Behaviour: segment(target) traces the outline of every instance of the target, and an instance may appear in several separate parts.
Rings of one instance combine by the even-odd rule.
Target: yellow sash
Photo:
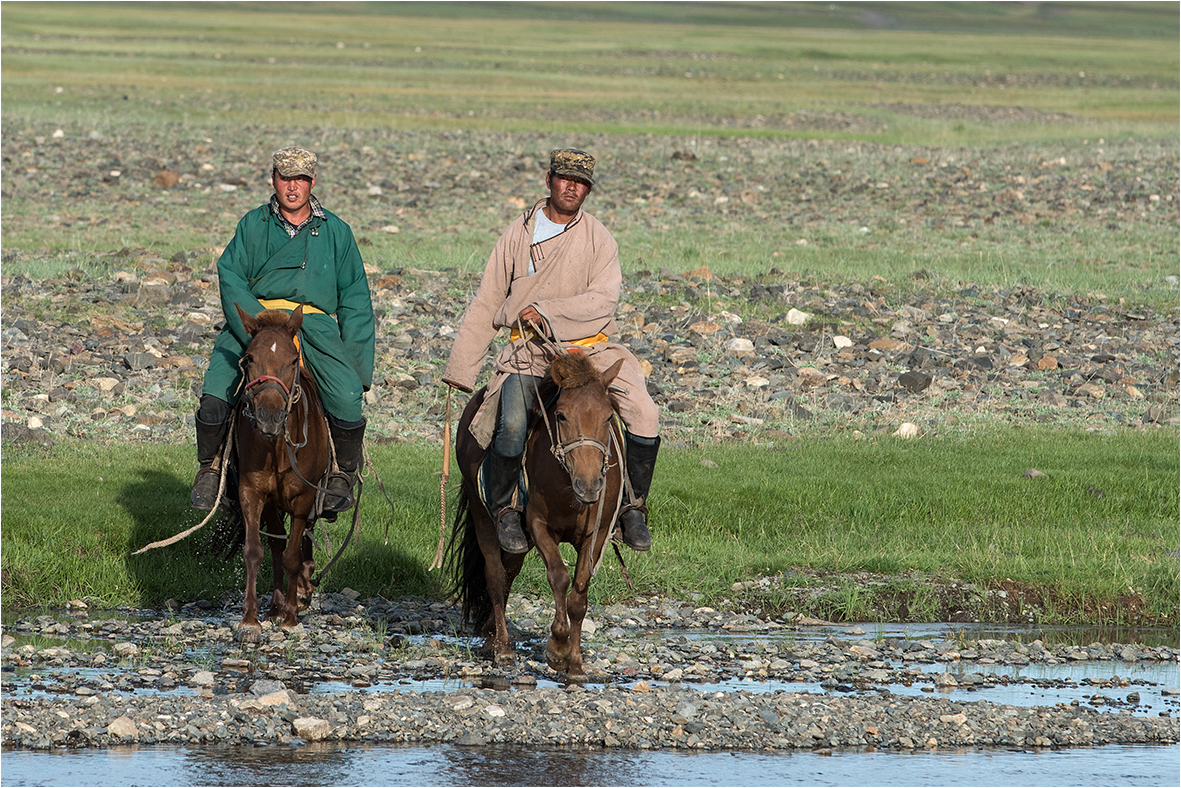
[[[267,309],[280,309],[293,311],[302,304],[284,299],[259,299],[260,303]],[[304,313],[312,313],[327,314],[322,310],[317,308],[307,303],[302,303]]]
[[[570,340],[569,343],[585,347],[608,341],[609,337],[601,332],[594,336],[575,340]],[[512,328],[510,335],[510,342],[515,342],[521,338],[521,334],[516,328]],[[527,330],[528,336],[533,336],[533,330]]]

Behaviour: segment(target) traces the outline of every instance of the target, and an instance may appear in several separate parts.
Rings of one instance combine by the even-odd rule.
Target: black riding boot
[[[625,432],[625,442],[626,466],[631,485],[631,495],[625,495],[618,521],[626,545],[639,552],[648,551],[651,546],[651,537],[647,524],[648,510],[645,504],[649,491],[661,438],[641,438]]]
[[[363,461],[363,440],[366,423],[364,417],[358,422],[340,422],[330,415],[328,421],[335,452],[336,464],[340,472],[331,474],[327,482],[323,505],[323,512],[341,512],[352,508],[355,504],[353,489],[356,479],[356,474]]]
[[[528,552],[530,546],[523,529],[522,511],[512,507],[513,492],[519,481],[521,465],[521,456],[505,457],[490,447],[484,467],[484,483],[489,512],[497,523],[497,535],[502,549],[509,554],[522,554]]]
[[[227,403],[209,396],[204,396],[195,418],[197,453],[200,467],[195,478],[191,494],[191,507],[201,510],[212,510],[217,504],[220,479],[219,469],[214,467],[221,453],[229,425],[229,407]]]

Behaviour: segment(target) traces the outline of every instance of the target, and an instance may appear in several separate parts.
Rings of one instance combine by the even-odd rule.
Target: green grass
[[[733,122],[809,110],[856,110],[862,105],[885,106],[886,128],[832,133],[833,137],[913,144],[954,142],[961,123],[951,119],[917,122],[889,113],[893,103],[1002,105],[1067,113],[1088,119],[1084,134],[1174,136],[1178,55],[1174,40],[1159,31],[1177,28],[1177,9],[1166,4],[1063,4],[1049,13],[993,4],[890,4],[873,13],[898,16],[884,31],[847,27],[859,4],[838,4],[838,13],[806,4],[484,4],[301,4],[296,12],[267,4],[156,4],[106,4],[99,20],[87,4],[6,4],[3,13],[3,95],[6,113],[36,122],[71,121],[98,127],[139,122],[206,126],[290,123],[295,108],[303,123],[357,129],[384,127],[566,132],[749,134]],[[958,138],[973,145],[1077,137],[1070,124],[1046,124],[1014,132],[1009,124],[968,124]],[[754,133],[811,137],[813,133],[763,129]]]
[[[1178,7],[1168,3],[547,3],[508,3],[107,3],[5,3],[0,10],[4,230],[5,276],[113,275],[183,251],[198,271],[211,266],[238,216],[266,199],[267,154],[287,140],[316,147],[325,158],[317,196],[354,226],[367,262],[378,268],[479,271],[498,233],[541,188],[536,162],[552,147],[580,144],[599,155],[601,180],[587,205],[617,236],[625,275],[710,269],[726,278],[757,277],[775,269],[810,283],[857,282],[905,294],[918,276],[938,293],[963,287],[1032,286],[1063,305],[1078,296],[1173,313],[1177,308],[1177,139]],[[1017,420],[908,443],[843,437],[873,424],[814,424],[785,450],[717,445],[663,452],[654,494],[656,550],[627,558],[640,589],[723,600],[734,583],[799,567],[821,594],[799,610],[829,617],[872,615],[886,597],[903,598],[916,621],[946,610],[939,582],[952,577],[982,586],[1010,582],[1036,591],[1040,617],[1106,623],[1178,621],[1177,432],[1148,430],[1111,436],[1013,428]],[[129,551],[200,521],[185,503],[192,470],[190,447],[64,442],[50,450],[5,446],[4,606],[91,599],[104,606],[241,594],[242,562],[210,557],[203,532],[171,548],[131,559]],[[426,572],[437,538],[436,448],[381,445],[373,451],[396,505],[387,545],[376,487],[367,492],[362,540],[335,566],[324,587],[387,595],[436,593],[438,579]],[[192,178],[168,193],[149,186],[153,168],[168,164]],[[628,595],[610,564],[591,587],[599,601]],[[833,573],[874,572],[895,577],[876,595]],[[83,318],[108,307],[82,302],[61,286],[51,294]],[[539,560],[530,559],[520,587],[546,592]],[[764,603],[788,607],[802,600],[776,586]],[[248,183],[233,194],[216,189],[223,176]],[[717,287],[714,309],[744,296]],[[51,300],[23,305],[33,313],[61,311]],[[1035,483],[1020,476],[1031,465],[1051,475]],[[122,182],[100,182],[113,168],[125,171]],[[367,189],[387,179],[377,199]]]
[[[922,620],[924,584],[914,575],[994,586],[1002,579],[1041,594],[1043,620],[1094,624],[1177,623],[1178,436],[1170,430],[1109,436],[1050,430],[1000,430],[967,438],[907,441],[886,437],[873,441],[839,439],[799,442],[782,449],[723,446],[663,451],[652,496],[655,549],[650,553],[625,555],[639,595],[657,592],[712,602],[731,596],[733,583],[799,569],[815,574],[870,572],[909,578],[888,588],[912,592],[912,615]],[[5,451],[4,605],[57,604],[80,597],[104,606],[157,604],[170,597],[185,600],[241,594],[241,557],[222,562],[203,546],[212,525],[176,545],[131,557],[131,551],[197,523],[200,515],[186,507],[191,463],[186,447],[62,442],[52,449],[12,447]],[[385,444],[374,448],[375,464],[395,504],[386,544],[385,522],[390,511],[372,483],[365,492],[362,535],[326,577],[322,589],[354,588],[365,595],[435,594],[439,577],[426,571],[438,541],[438,448]],[[814,614],[869,611],[877,598],[848,587],[815,602]],[[612,559],[593,583],[592,600],[605,602],[630,596]],[[541,562],[532,556],[516,588],[532,594],[548,594]],[[346,530],[339,524],[327,527],[335,549]],[[1030,466],[1049,474],[1049,479],[1024,478]],[[330,555],[318,540],[321,566]],[[448,508],[454,512],[455,480]]]

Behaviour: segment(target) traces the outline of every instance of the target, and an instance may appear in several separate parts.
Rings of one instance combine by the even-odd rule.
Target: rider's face
[[[282,175],[276,169],[271,176],[276,195],[281,209],[284,213],[297,214],[301,213],[309,201],[315,182],[315,178],[304,175],[297,175],[289,178]]]
[[[547,176],[547,185],[550,190],[550,206],[554,208],[561,214],[568,216],[576,214],[593,187],[584,181],[550,172]]]

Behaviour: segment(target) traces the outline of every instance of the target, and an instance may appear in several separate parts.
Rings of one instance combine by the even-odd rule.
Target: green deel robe
[[[305,362],[316,378],[326,411],[341,421],[360,421],[363,392],[372,384],[375,347],[375,323],[370,292],[360,253],[349,225],[327,210],[325,220],[315,217],[291,239],[266,204],[247,213],[239,222],[234,236],[218,261],[220,296],[226,323],[215,343],[202,392],[236,404],[240,375],[239,362],[250,339],[235,309],[235,303],[254,316],[264,309],[258,299],[283,299],[313,305],[327,314],[305,312],[300,333]]]

